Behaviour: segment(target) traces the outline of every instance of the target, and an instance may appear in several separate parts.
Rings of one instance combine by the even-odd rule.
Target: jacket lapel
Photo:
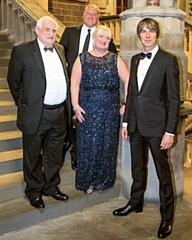
[[[43,62],[39,47],[37,41],[38,40],[35,40],[33,46],[33,55],[35,59],[40,70],[41,71],[44,78],[45,80],[46,78],[45,71]]]
[[[58,45],[54,44],[54,47],[57,53],[58,54],[63,66],[65,76],[67,79],[68,80],[67,70],[66,67],[66,61],[64,57],[64,50],[61,51],[61,49],[59,49]]]
[[[135,85],[137,92],[138,90],[138,83],[137,74],[140,58],[139,57],[139,53],[137,56],[136,55],[133,63],[133,68],[130,70],[133,72],[134,76],[135,80],[136,78]]]
[[[149,67],[148,71],[147,72],[142,85],[140,91],[141,92],[143,88],[144,88],[148,81],[151,75],[152,74],[153,74],[154,67],[155,67],[159,58],[159,57],[161,50],[159,49],[152,61],[150,66]]]
[[[78,55],[79,49],[80,37],[82,26],[81,24],[81,26],[77,26],[76,31],[76,38],[75,36],[76,46],[77,46],[76,49],[77,50],[76,57]]]

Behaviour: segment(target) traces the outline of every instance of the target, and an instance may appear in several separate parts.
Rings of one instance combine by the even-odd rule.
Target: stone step
[[[5,89],[9,88],[7,80],[5,77],[1,77],[3,78],[0,78],[0,89]]]
[[[21,171],[23,168],[23,153],[22,149],[18,149],[16,150],[12,150],[8,151],[0,152],[0,175],[7,174],[14,172]]]
[[[13,101],[13,99],[9,89],[0,89],[0,101]]]
[[[0,152],[8,151],[10,150],[14,150],[22,148],[22,141],[21,136],[22,138],[22,133],[18,130],[16,130],[14,131],[1,132],[0,135]]]
[[[12,43],[8,42],[0,41],[0,49],[11,49],[13,45]]]
[[[14,150],[4,151],[0,152],[0,175],[14,173],[15,175],[15,172],[22,171],[23,169],[23,150],[21,149],[18,149]],[[70,157],[69,150],[66,154],[65,158],[65,162],[70,162]],[[10,178],[10,180],[12,175],[8,175],[6,176],[10,176]],[[15,177],[14,178],[15,180]]]
[[[7,35],[0,32],[0,42],[7,42],[8,38],[7,40]]]
[[[7,76],[8,66],[6,67],[1,67],[0,70],[0,78],[6,78]]]
[[[45,203],[45,209],[36,209],[30,205],[28,201],[22,196],[18,198],[1,202],[0,207],[0,235],[13,231],[31,226],[48,220],[53,219],[76,212],[94,205],[105,202],[111,199],[119,197],[121,190],[121,183],[117,180],[114,187],[101,193],[95,192],[89,195],[84,193],[83,191],[77,191],[74,186],[74,184],[70,184],[60,185],[60,189],[69,196],[69,200],[65,202],[58,201],[50,197],[42,196]]]
[[[24,194],[25,183],[23,177],[23,171],[17,171],[19,172],[14,172],[2,175],[0,175],[0,203],[8,200],[18,198],[23,196]],[[67,184],[71,183],[74,184],[75,173],[71,168],[70,161],[66,161],[66,162],[60,171],[61,182]],[[19,159],[19,156],[22,157],[22,150],[20,150],[21,152],[18,151],[17,155]],[[0,165],[1,167],[1,162]]]
[[[14,115],[0,115],[0,132],[4,132],[9,131],[18,130],[17,126],[16,125],[16,114],[12,114]]]
[[[0,49],[0,58],[4,58],[2,57],[6,58],[10,58],[11,52],[13,50],[9,49]]]
[[[7,67],[9,63],[10,58],[8,57],[0,57],[0,67]]]
[[[5,115],[9,115],[16,114],[17,112],[17,108],[14,103],[13,101],[0,101],[0,116]]]

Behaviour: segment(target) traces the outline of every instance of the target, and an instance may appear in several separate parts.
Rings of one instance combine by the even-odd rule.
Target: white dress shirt
[[[52,105],[59,104],[65,101],[66,100],[67,92],[67,86],[63,66],[59,57],[55,49],[53,47],[53,52],[44,50],[45,47],[43,43],[38,39],[37,39],[40,49],[42,57],[45,70],[46,78],[46,89],[45,93],[44,104]]]
[[[90,32],[90,40],[89,44],[88,51],[93,50],[94,44],[92,37],[92,34],[93,32],[96,28],[96,26],[92,27],[93,28],[88,28],[84,23],[81,29],[80,37],[79,46],[79,54],[82,53],[86,37],[88,33],[88,29],[92,30]]]
[[[151,51],[149,51],[153,54],[152,55],[150,59],[146,57],[144,59],[140,59],[137,71],[138,88],[139,92],[140,90],[142,85],[147,72],[151,64],[151,63],[159,48],[157,44],[156,47]],[[147,53],[145,52],[144,52],[145,54]]]

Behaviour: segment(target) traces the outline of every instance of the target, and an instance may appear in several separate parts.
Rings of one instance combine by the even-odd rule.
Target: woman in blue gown
[[[97,27],[93,33],[94,49],[89,52],[81,53],[74,63],[71,79],[71,94],[73,109],[75,111],[77,120],[76,126],[77,136],[77,156],[76,179],[75,181],[76,189],[91,193],[94,191],[102,191],[111,187],[114,185],[116,176],[116,170],[117,150],[118,144],[120,112],[123,113],[124,105],[120,110],[119,78],[121,79],[124,85],[124,91],[125,95],[124,99],[126,99],[127,88],[129,76],[129,72],[126,65],[119,55],[112,53],[107,50],[111,39],[111,30],[103,25]]]

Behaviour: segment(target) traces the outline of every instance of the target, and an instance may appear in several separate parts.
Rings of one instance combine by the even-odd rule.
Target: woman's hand
[[[84,120],[85,122],[84,116],[83,118],[83,114],[85,114],[85,111],[83,109],[83,107],[82,109],[79,105],[74,111],[75,111],[76,117],[77,118],[79,122],[83,123]]]
[[[125,105],[122,105],[119,111],[120,115],[124,115],[125,109]]]

